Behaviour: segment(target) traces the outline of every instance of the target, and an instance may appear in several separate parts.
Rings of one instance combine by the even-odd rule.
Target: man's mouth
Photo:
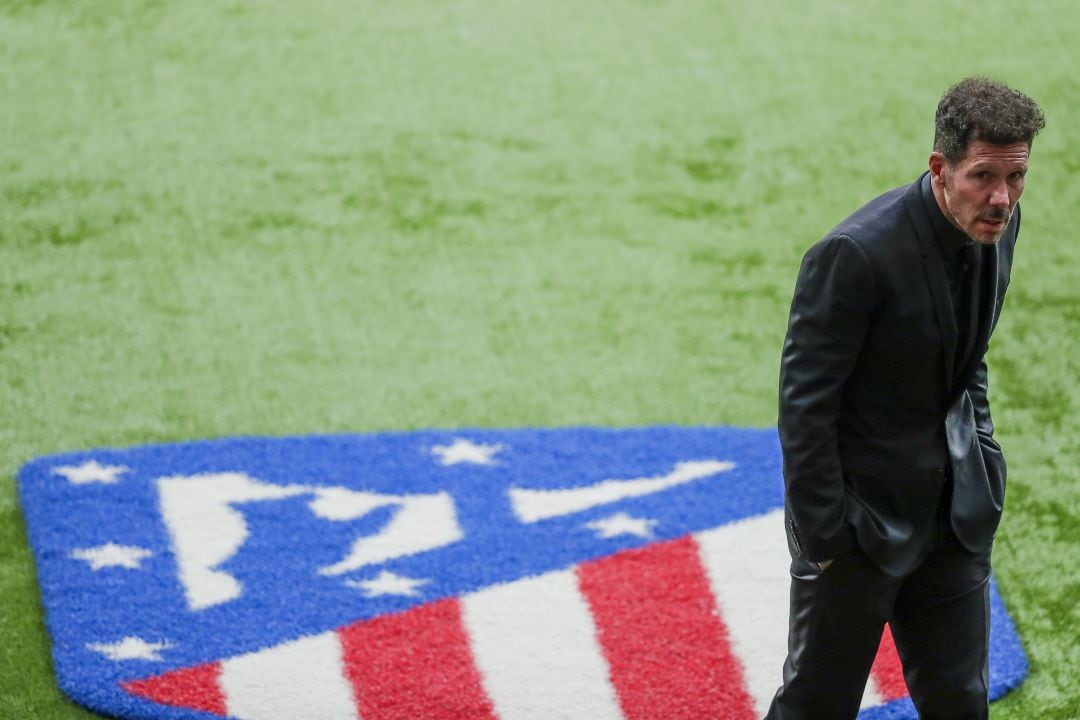
[[[994,228],[999,228],[1007,222],[1009,217],[1009,213],[1000,213],[996,212],[991,214],[982,216],[979,219],[980,222]]]

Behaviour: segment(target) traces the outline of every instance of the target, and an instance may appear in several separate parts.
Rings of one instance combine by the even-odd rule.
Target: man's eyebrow
[[[1022,161],[995,159],[981,159],[972,161],[970,167],[973,169],[979,168],[990,165],[996,166],[1001,164],[1016,165],[1020,165],[1022,169],[1027,170],[1028,168],[1028,163],[1026,160]]]

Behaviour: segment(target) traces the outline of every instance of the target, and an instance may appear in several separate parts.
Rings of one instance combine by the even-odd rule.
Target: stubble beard
[[[954,225],[960,228],[965,235],[975,242],[981,245],[995,245],[1001,238],[1008,227],[1013,212],[1012,208],[993,210],[976,215],[972,220],[969,227],[964,227],[960,225],[951,209],[952,205],[948,182],[943,182],[942,187],[945,202]],[[1002,220],[1001,228],[989,236],[977,234],[976,225],[981,219],[994,220]]]
[[[1002,238],[1011,220],[1012,209],[1000,212],[995,212],[990,216],[979,216],[975,222],[980,218],[986,217],[986,219],[1001,220],[1002,222],[1000,229],[995,232],[990,236],[980,237],[971,233],[966,233],[976,242],[983,245],[994,245]]]

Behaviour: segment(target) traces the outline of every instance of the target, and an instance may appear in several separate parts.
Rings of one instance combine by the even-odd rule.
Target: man
[[[855,718],[885,622],[889,622],[911,695],[922,719],[988,718],[987,679],[990,553],[1003,502],[1006,470],[988,406],[985,352],[1008,286],[1031,143],[1045,122],[1040,108],[1027,96],[987,78],[968,78],[949,89],[938,104],[929,170],[913,183],[876,198],[841,223],[806,253],[798,276],[781,360],[779,426],[784,461],[786,526],[792,558],[788,656],[783,669],[783,683],[767,713],[770,720],[826,720]]]

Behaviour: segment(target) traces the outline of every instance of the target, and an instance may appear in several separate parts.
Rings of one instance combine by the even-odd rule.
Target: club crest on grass
[[[787,553],[782,526],[780,452],[774,430],[652,427],[429,431],[283,438],[243,438],[76,453],[37,459],[20,470],[19,484],[62,689],[92,710],[126,718],[486,718],[757,718],[778,686],[786,644]],[[886,631],[864,698],[863,718],[914,718],[890,636]],[[992,629],[991,694],[996,698],[1023,680],[1027,662],[995,588]]]

